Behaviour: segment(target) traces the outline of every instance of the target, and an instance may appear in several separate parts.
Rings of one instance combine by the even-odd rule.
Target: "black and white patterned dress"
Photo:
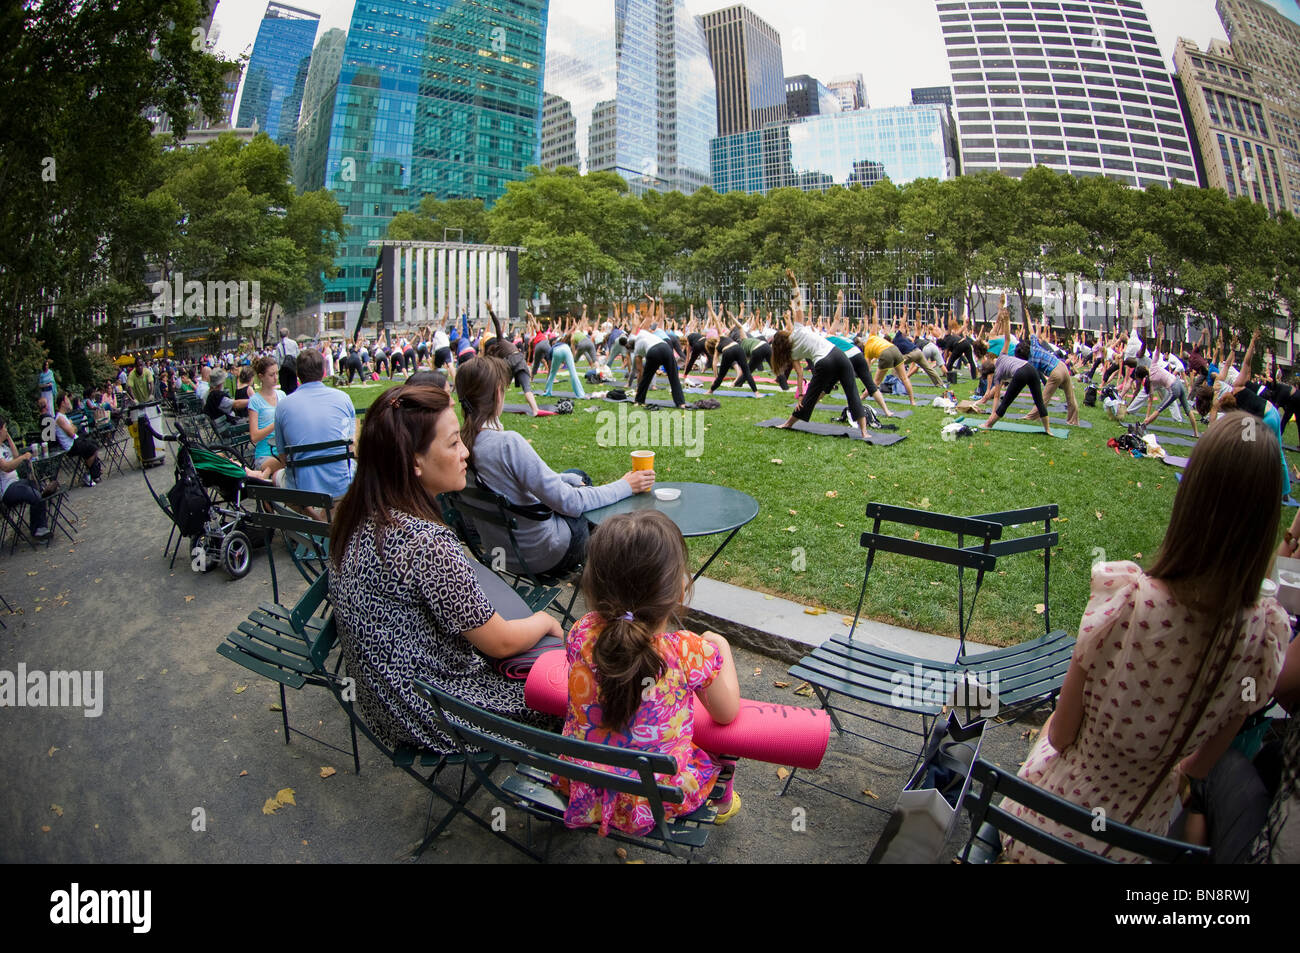
[[[330,593],[348,674],[356,680],[358,706],[362,716],[385,744],[408,743],[443,753],[456,750],[450,738],[438,729],[432,707],[413,690],[416,676],[461,699],[508,718],[543,727],[552,727],[555,720],[526,708],[523,682],[502,677],[462,634],[485,624],[495,613],[452,531],[443,525],[395,511],[395,523],[385,531],[381,559],[375,547],[375,522],[367,519],[352,536],[338,571],[330,573]]]

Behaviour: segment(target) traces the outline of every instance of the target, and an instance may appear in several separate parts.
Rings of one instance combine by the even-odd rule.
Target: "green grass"
[[[1081,410],[1094,429],[1074,429],[1067,441],[1039,434],[983,433],[951,443],[940,440],[940,430],[951,418],[929,406],[918,406],[911,418],[895,421],[909,439],[889,448],[754,426],[758,420],[788,415],[794,397],[782,393],[760,399],[722,398],[722,409],[700,413],[705,427],[701,455],[692,459],[681,447],[655,447],[658,480],[717,483],[742,489],[760,502],[759,516],[738,534],[708,572],[710,577],[851,616],[860,588],[866,553],[857,542],[866,525],[865,505],[872,500],[966,516],[1057,502],[1060,545],[1052,551],[1051,614],[1053,628],[1074,629],[1087,602],[1091,564],[1098,558],[1149,563],[1162,539],[1177,484],[1174,470],[1157,461],[1119,457],[1105,442],[1123,431],[1099,408]],[[864,614],[913,629],[949,635],[957,632],[955,570],[900,557],[881,556],[873,569]],[[578,402],[574,415],[536,419],[506,414],[504,426],[523,433],[554,470],[580,466],[599,484],[617,479],[629,469],[628,446],[597,446],[598,412],[619,407],[603,401]],[[1043,633],[1043,621],[1034,608],[1043,601],[1041,556],[1026,554],[1004,558],[979,594],[971,634],[978,641],[1009,645]],[[348,388],[357,407],[365,407],[389,384]],[[698,566],[718,543],[717,537],[690,542]],[[956,385],[959,397],[974,390],[967,377]],[[920,538],[952,544],[954,537],[927,533]],[[934,391],[918,389],[918,405],[927,403]],[[1188,455],[1190,448],[1168,447],[1172,455]],[[794,569],[800,547],[804,554],[802,572]],[[818,411],[813,420],[831,420],[829,412]],[[523,402],[516,391],[507,402]]]

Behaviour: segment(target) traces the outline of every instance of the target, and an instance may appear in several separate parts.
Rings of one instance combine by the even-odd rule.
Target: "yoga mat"
[[[906,435],[891,433],[872,433],[864,442],[859,430],[840,424],[831,424],[796,421],[792,429],[802,433],[822,436],[845,437],[879,446],[890,446],[907,439]],[[761,427],[779,429],[784,422],[780,417],[757,423]]]
[[[847,408],[847,404],[840,404],[823,401],[818,403],[816,410],[825,410],[833,412],[837,414]],[[894,416],[893,419],[900,419],[912,416],[914,411],[909,409],[907,410],[899,410],[893,411]],[[889,420],[873,407],[870,408],[884,421]],[[869,406],[865,401],[863,406]],[[790,405],[794,407],[799,405]]]
[[[1163,434],[1153,434],[1161,445],[1172,445],[1186,447],[1196,447],[1196,441],[1180,437]]]
[[[1029,434],[1045,434],[1040,424],[1031,425],[1019,423],[1011,423],[1005,420],[1000,420],[989,429],[998,431]],[[1051,435],[1059,439],[1064,439],[1068,438],[1070,430],[1064,427],[1056,427]],[[985,429],[982,424],[967,424],[977,433]],[[957,417],[955,422],[966,423],[965,417]]]
[[[718,397],[742,397],[754,399],[760,398],[767,395],[760,393],[756,394],[748,390],[739,390],[720,388],[710,395],[706,387],[687,387],[684,392],[688,394]]]
[[[697,697],[694,703],[694,743],[705,751],[789,766],[813,769],[819,766],[825,754],[830,734],[830,718],[824,710],[781,705],[741,699],[737,717],[729,724],[717,725]],[[525,682],[525,702],[532,710],[563,717],[568,707],[568,670],[565,651],[553,651],[542,655],[534,664]]]
[[[1189,429],[1176,428],[1155,424],[1146,426],[1149,432],[1163,433],[1175,435],[1193,439],[1196,439],[1194,433]]]
[[[671,401],[667,401],[647,399],[646,406],[662,409],[676,409],[676,405]],[[603,399],[608,402],[634,404],[634,399],[629,397],[621,401],[614,400],[608,397]]]
[[[1189,462],[1189,458],[1185,457],[1169,456],[1168,455],[1160,459],[1164,464],[1179,469],[1184,469]]]
[[[1052,426],[1076,426],[1083,429],[1092,429],[1092,424],[1088,421],[1081,419],[1078,424],[1074,425],[1067,424],[1066,420],[1055,417],[1050,417],[1049,421]],[[1011,413],[1004,419],[1011,420],[1027,420],[1027,414]]]
[[[530,409],[526,404],[508,404],[503,406],[502,413],[521,414],[527,415]],[[554,405],[544,405],[539,403],[539,416],[555,415]]]
[[[559,392],[554,392],[548,395],[540,394],[535,394],[535,397],[548,399],[567,398],[573,400],[580,400],[591,399],[588,397],[579,398],[575,392],[571,391],[566,392],[563,391]],[[540,399],[539,404],[540,407]]]

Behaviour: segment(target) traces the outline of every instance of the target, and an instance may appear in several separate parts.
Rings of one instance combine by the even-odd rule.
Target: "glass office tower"
[[[996,169],[1015,176],[1038,164],[1077,175],[1104,175],[1136,187],[1174,182],[1198,185],[1188,134],[1172,82],[1140,0],[1035,0],[1031,3],[1006,0],[939,0],[937,8],[952,73],[963,170],[969,173]]]
[[[950,179],[958,173],[948,108],[935,104],[859,110],[834,113],[784,125],[776,125],[712,140],[712,188],[720,193],[737,190],[759,194],[786,187],[814,190],[858,184],[869,187],[885,177],[900,185],[918,178]]]
[[[345,209],[345,223],[351,228],[336,264],[343,273],[327,284],[325,309],[355,314],[373,275],[375,255],[366,243],[382,237],[396,212],[417,208],[422,197],[497,199],[510,181],[525,179],[525,169],[539,158],[547,0],[512,0],[490,5],[471,0],[358,0],[353,9],[335,85],[327,75],[311,79],[318,92],[335,86],[331,109],[328,95],[309,103],[303,119],[318,125],[328,116],[329,134],[323,160],[319,158],[321,134],[313,135],[318,155],[304,157],[300,187],[311,187],[319,167],[323,186],[333,189]]]
[[[259,129],[266,132],[279,144],[293,149],[303,95],[319,20],[319,15],[274,2],[268,4],[247,66],[237,125],[248,128],[256,119]]]
[[[635,193],[653,190],[690,192],[708,183],[709,141],[716,132],[716,92],[703,31],[682,0],[555,0],[550,4],[545,81],[546,117],[542,135],[548,165],[571,164],[575,154],[580,171],[613,171],[625,178]]]

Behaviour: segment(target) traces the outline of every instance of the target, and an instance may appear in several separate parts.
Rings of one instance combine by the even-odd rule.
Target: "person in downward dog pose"
[[[845,354],[811,328],[805,325],[802,294],[792,270],[786,272],[792,287],[792,318],[783,330],[777,331],[772,340],[773,368],[777,375],[795,373],[802,399],[781,429],[790,429],[800,420],[807,422],[821,397],[836,383],[841,385],[848,401],[849,415],[857,424],[864,439],[868,439],[867,414],[859,396],[852,366]],[[805,391],[803,384],[803,363],[806,359],[813,363],[813,375]]]
[[[483,302],[496,333],[483,346],[484,355],[498,357],[505,363],[514,382],[522,391],[529,408],[529,416],[536,416],[539,410],[531,385],[532,377],[524,357],[512,342],[502,334],[501,324],[489,302]]]
[[[985,349],[983,342],[976,342],[977,353],[981,352],[981,376],[989,378],[987,391],[973,406],[981,407],[991,399],[997,401],[1003,382],[1008,382],[1007,390],[983,426],[989,430],[1007,414],[1016,396],[1025,388],[1029,388],[1046,434],[1052,436],[1047,408],[1044,401],[1039,371],[1026,360],[1005,352],[996,357]]]

